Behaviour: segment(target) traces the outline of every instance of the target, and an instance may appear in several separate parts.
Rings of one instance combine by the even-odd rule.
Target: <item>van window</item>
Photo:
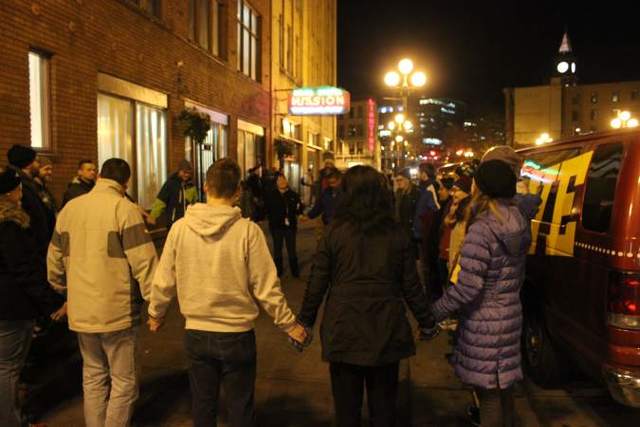
[[[559,172],[558,165],[567,160],[579,156],[581,151],[580,147],[563,150],[539,153],[537,153],[527,156],[521,171],[522,177],[530,179],[534,181],[540,181],[548,183],[555,180]]]
[[[621,167],[623,155],[623,145],[619,143],[600,146],[595,150],[587,177],[585,198],[584,199],[582,218],[582,225],[585,229],[597,232],[607,232],[610,227],[617,180]]]

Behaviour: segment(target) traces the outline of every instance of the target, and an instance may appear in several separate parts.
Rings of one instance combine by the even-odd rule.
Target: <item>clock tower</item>
[[[573,52],[568,34],[568,32],[565,32],[557,55],[554,64],[554,70],[553,77],[561,81],[563,86],[574,86],[577,82],[577,60]]]

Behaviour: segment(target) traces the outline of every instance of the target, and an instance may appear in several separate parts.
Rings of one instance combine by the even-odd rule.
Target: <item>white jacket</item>
[[[225,206],[215,207],[200,203],[188,207],[185,217],[174,223],[168,235],[157,271],[153,280],[149,315],[162,319],[172,298],[177,295],[181,312],[186,319],[186,329],[216,332],[243,332],[253,329],[255,320],[259,314],[258,302],[273,319],[276,324],[287,332],[296,321],[281,290],[279,279],[263,233],[257,224],[242,218],[240,209]]]
[[[152,278],[157,262],[156,251],[137,206],[124,197],[120,185],[114,181],[101,178],[90,192],[68,202],[59,215],[48,252],[48,278],[53,287],[67,287],[69,326],[73,331],[88,333],[102,333],[123,330],[140,323],[143,299],[149,299]]]

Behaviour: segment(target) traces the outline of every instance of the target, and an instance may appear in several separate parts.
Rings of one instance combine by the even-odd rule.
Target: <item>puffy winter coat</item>
[[[448,288],[443,297],[434,304],[433,310],[437,320],[442,320],[458,310],[460,316],[458,339],[453,360],[456,373],[464,383],[489,389],[510,387],[515,382],[522,379],[520,343],[522,324],[522,309],[520,299],[520,290],[524,279],[526,255],[531,241],[528,223],[536,209],[521,210],[514,199],[499,201],[497,207],[503,219],[498,219],[494,214],[488,211],[478,215],[470,226],[461,249],[460,264],[461,268],[456,285]]]

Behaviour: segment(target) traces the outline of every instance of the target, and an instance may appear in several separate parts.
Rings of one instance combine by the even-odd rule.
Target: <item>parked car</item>
[[[527,273],[522,295],[524,313],[523,352],[524,365],[529,376],[540,385],[554,385],[566,378],[570,365],[606,383],[613,398],[623,404],[640,408],[640,131],[627,130],[579,137],[519,151],[526,158],[522,171],[522,190],[541,194],[543,201],[532,225],[532,245],[527,262]]]

